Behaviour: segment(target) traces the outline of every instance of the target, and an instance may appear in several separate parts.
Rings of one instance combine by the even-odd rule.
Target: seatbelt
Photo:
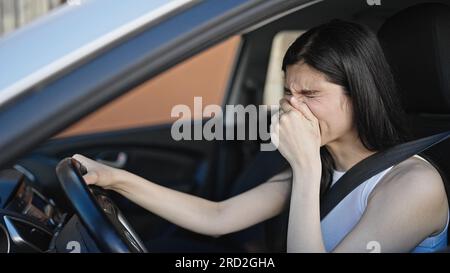
[[[329,190],[321,199],[320,210],[321,219],[324,219],[333,208],[339,204],[344,198],[361,184],[368,179],[388,168],[407,159],[412,156],[426,150],[436,144],[450,137],[450,131],[445,132],[397,145],[388,149],[374,154],[361,161],[348,170]]]

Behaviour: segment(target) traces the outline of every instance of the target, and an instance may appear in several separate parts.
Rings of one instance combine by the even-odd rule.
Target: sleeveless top
[[[322,233],[325,247],[328,252],[333,250],[339,243],[353,228],[358,223],[366,208],[369,195],[383,177],[393,166],[392,166],[387,169],[370,178],[356,188],[339,203],[321,222]],[[434,252],[447,247],[447,231],[449,223],[449,217],[447,217],[447,223],[444,229],[438,234],[427,238],[414,248],[412,252]],[[346,172],[341,172],[334,170],[333,175],[332,185]],[[427,162],[426,160],[416,154],[415,156]],[[368,246],[368,250],[374,249],[369,244]]]

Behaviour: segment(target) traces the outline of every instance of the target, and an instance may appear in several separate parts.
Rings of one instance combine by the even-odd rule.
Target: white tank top
[[[348,195],[322,220],[321,225],[322,233],[325,247],[328,252],[333,250],[339,243],[353,228],[357,224],[366,208],[369,195],[382,178],[393,166],[392,166],[387,169],[372,177],[360,185]],[[444,230],[435,236],[429,237],[420,243],[412,252],[433,252],[446,247],[447,243],[447,232],[449,221],[449,217],[447,217],[447,223]],[[346,172],[340,172],[335,170],[333,174],[332,186]],[[414,156],[423,160],[428,161],[417,155]]]

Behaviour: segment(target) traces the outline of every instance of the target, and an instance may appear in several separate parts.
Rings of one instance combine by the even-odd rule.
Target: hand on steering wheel
[[[147,252],[143,243],[128,223],[119,209],[108,196],[107,192],[101,188],[96,186],[87,186],[83,178],[87,171],[85,167],[79,162],[72,158],[65,158],[56,166],[56,172],[63,189],[84,225],[97,244],[100,250],[104,252],[117,252],[121,253],[134,252]]]

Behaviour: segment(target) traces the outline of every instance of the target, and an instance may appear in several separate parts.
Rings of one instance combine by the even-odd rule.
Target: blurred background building
[[[0,37],[7,33],[24,25],[45,14],[54,8],[66,2],[66,0],[0,0]]]

